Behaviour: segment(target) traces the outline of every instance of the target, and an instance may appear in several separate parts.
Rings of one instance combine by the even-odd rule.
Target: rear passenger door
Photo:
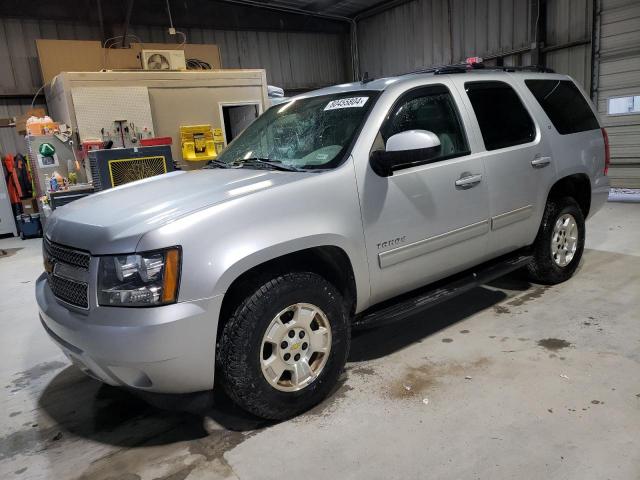
[[[543,136],[540,127],[535,120],[523,95],[514,88],[513,83],[507,83],[502,76],[479,81],[465,81],[462,77],[454,79],[475,119],[481,143],[484,149],[483,155],[489,196],[490,224],[488,255],[494,257],[530,244],[534,241],[545,206],[547,193],[555,178],[555,169],[548,142]]]

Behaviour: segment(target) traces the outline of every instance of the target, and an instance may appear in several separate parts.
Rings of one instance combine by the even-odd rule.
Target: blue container
[[[23,214],[16,216],[16,221],[19,231],[21,239],[36,238],[42,237],[42,225],[40,219],[40,215],[36,213],[37,214]]]

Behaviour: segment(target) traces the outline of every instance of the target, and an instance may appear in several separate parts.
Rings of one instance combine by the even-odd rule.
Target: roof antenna
[[[368,83],[374,80],[374,78],[370,78],[368,72],[365,72],[361,80],[361,83],[364,84]]]

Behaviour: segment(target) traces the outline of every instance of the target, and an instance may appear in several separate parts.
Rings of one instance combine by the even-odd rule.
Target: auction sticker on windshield
[[[330,110],[345,108],[349,108],[360,107],[364,106],[368,99],[368,97],[351,97],[349,98],[344,98],[332,101],[328,103],[324,109],[325,111]]]

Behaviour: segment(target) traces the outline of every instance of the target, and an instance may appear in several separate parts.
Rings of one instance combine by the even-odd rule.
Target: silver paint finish
[[[75,363],[91,370],[94,375],[108,384],[138,387],[127,383],[127,378],[121,377],[123,369],[140,372],[153,382],[146,390],[171,393],[205,390],[213,388],[214,368],[214,355],[218,312],[222,301],[222,296],[191,302],[185,302],[154,308],[120,308],[108,307],[92,308],[88,314],[62,305],[53,295],[43,274],[36,282],[36,296],[42,321],[57,338],[51,336],[54,341]]]
[[[495,216],[491,218],[491,230],[497,230],[513,223],[525,220],[531,216],[534,210],[532,205],[529,205]]]
[[[488,221],[485,220],[480,222],[470,225],[442,234],[383,252],[378,255],[380,267],[385,268],[444,248],[473,238],[479,236],[486,234],[488,230]]]
[[[254,267],[288,254],[313,247],[331,246],[343,250],[350,262],[356,286],[356,311],[534,242],[549,191],[557,179],[570,175],[586,175],[592,186],[591,216],[605,203],[609,182],[603,174],[604,162],[603,139],[599,130],[560,136],[523,83],[526,78],[569,78],[561,75],[526,73],[509,74],[488,71],[456,75],[416,74],[362,83],[340,85],[305,94],[298,98],[342,92],[379,89],[381,93],[344,163],[334,170],[313,173],[236,169],[220,169],[167,174],[107,191],[57,209],[47,227],[47,237],[56,242],[93,253],[89,270],[89,309],[85,312],[59,304],[42,278],[37,284],[37,298],[44,323],[56,336],[84,352],[81,360],[105,381],[168,392],[186,392],[212,388],[218,315],[225,292],[240,275]],[[390,177],[380,177],[370,168],[369,155],[382,123],[394,102],[409,89],[434,84],[445,85],[451,92],[468,139],[470,154],[397,171]],[[148,251],[178,245],[183,249],[178,304],[152,308],[99,307],[96,303],[97,255]],[[488,152],[484,146],[473,111],[464,91],[464,82],[473,79],[499,80],[513,85],[536,123],[536,137],[531,143]],[[548,156],[552,161],[544,168],[537,168],[531,162]],[[455,183],[471,177],[467,186]],[[147,376],[152,386],[144,387]]]

